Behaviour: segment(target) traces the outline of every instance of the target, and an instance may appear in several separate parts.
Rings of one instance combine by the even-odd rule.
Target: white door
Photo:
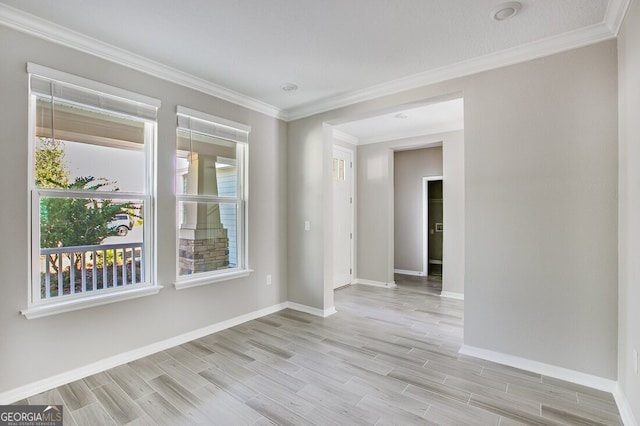
[[[333,206],[334,258],[334,289],[351,283],[353,275],[353,225],[354,221],[353,204],[353,151],[335,145],[333,153]]]

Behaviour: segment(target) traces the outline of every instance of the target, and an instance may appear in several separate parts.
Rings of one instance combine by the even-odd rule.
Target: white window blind
[[[229,120],[204,113],[187,108],[179,106],[177,107],[178,125],[179,129],[202,134],[240,143],[247,143],[249,134],[251,130],[249,126]]]
[[[159,100],[111,86],[96,82],[31,63],[28,63],[27,69],[30,75],[30,89],[32,94],[40,97],[53,99],[76,105],[89,107],[100,110],[145,120],[155,120],[157,116],[157,110],[160,106]]]

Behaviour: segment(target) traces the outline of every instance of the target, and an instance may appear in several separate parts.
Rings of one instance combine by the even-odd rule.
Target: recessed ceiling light
[[[294,91],[298,89],[298,87],[296,84],[290,83],[285,83],[281,85],[281,90],[288,92]]]
[[[502,21],[511,18],[517,14],[521,10],[522,6],[521,2],[514,1],[503,3],[494,8],[489,14],[491,18],[497,21]]]
[[[399,113],[394,116],[394,117],[398,119],[407,119],[409,117],[408,114],[404,113]]]

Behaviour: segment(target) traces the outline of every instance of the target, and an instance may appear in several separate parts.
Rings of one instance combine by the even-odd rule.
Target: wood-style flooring
[[[180,425],[184,424],[221,425],[512,425],[622,424],[611,394],[486,361],[459,355],[463,331],[463,302],[438,297],[438,282],[397,276],[398,288],[390,289],[354,285],[336,291],[335,302],[338,313],[325,319],[290,310],[285,310],[182,345],[54,389],[18,402],[36,404],[64,404],[65,425]]]

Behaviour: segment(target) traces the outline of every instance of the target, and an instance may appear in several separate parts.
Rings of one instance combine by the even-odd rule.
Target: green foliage
[[[40,207],[40,233],[41,239],[40,244],[43,248],[47,247],[93,245],[99,244],[106,237],[115,235],[115,230],[108,228],[107,224],[117,214],[133,207],[128,203],[114,203],[110,200],[78,198],[64,198],[42,197]],[[103,179],[97,179],[93,177],[79,177],[72,183],[68,185],[67,189],[74,190],[95,191],[111,184]]]
[[[66,198],[42,197],[40,203],[40,248],[65,247],[87,245],[97,245],[105,238],[116,234],[115,230],[108,228],[108,222],[112,220],[116,214],[130,211],[134,207],[129,203],[114,203],[110,200],[98,198]],[[97,192],[101,189],[118,190],[111,187],[115,184],[103,178],[87,177],[78,177],[71,183],[69,179],[70,174],[64,162],[64,153],[59,142],[53,142],[49,140],[42,140],[40,146],[36,148],[36,166],[35,173],[36,185],[43,188],[54,188],[88,192]]]
[[[38,188],[57,188],[64,187],[70,184],[69,179],[69,172],[64,163],[64,152],[61,146],[62,142],[50,139],[40,138],[39,146],[36,147],[35,158],[35,183]]]

